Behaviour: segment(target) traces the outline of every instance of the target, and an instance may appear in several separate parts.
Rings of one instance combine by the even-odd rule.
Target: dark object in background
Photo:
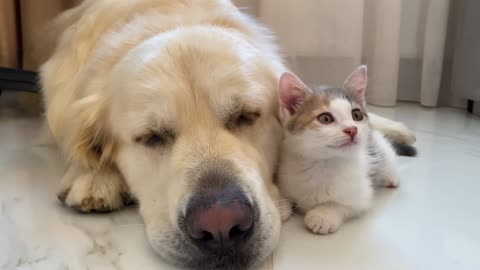
[[[38,74],[32,71],[17,69],[0,67],[0,95],[2,90],[23,91],[27,92],[38,93],[40,88],[38,82]]]
[[[454,61],[452,75],[452,88],[460,94],[460,97],[467,99],[467,108],[468,112],[480,115],[480,76],[478,76],[478,70],[480,70],[480,50],[478,50],[480,43],[480,35],[478,35],[478,26],[480,22],[480,18],[478,15],[480,11],[480,1],[476,0],[464,0],[459,2],[460,6],[457,25],[458,31],[455,42]]]

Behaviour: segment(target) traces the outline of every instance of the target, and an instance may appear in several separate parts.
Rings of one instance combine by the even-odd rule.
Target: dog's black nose
[[[191,199],[188,205],[185,219],[187,232],[198,246],[203,249],[214,251],[222,251],[225,249],[238,248],[245,243],[253,232],[254,226],[254,212],[251,204],[240,189],[233,185],[228,185],[220,190],[216,189],[204,190],[197,196]]]

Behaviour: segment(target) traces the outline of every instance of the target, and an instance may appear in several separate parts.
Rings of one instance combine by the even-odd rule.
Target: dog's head
[[[141,213],[145,222],[149,239],[154,249],[166,259],[188,267],[203,268],[221,267],[226,268],[245,267],[259,262],[271,253],[279,237],[280,217],[269,191],[276,162],[278,144],[281,138],[281,127],[277,116],[278,106],[276,92],[277,72],[263,55],[238,35],[214,27],[196,27],[176,30],[152,38],[135,48],[112,70],[106,86],[107,95],[99,101],[97,110],[90,108],[87,124],[84,155],[97,167],[110,162],[116,166],[125,178],[134,196],[138,199]]]

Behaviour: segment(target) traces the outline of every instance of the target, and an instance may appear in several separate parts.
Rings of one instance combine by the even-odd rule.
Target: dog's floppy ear
[[[99,95],[92,95],[81,99],[74,103],[72,108],[71,123],[72,129],[68,132],[69,136],[67,139],[67,151],[70,159],[74,161],[80,162],[85,166],[92,169],[97,170],[103,167],[113,164],[113,156],[115,149],[115,144],[107,126],[106,117],[105,106],[103,101]]]

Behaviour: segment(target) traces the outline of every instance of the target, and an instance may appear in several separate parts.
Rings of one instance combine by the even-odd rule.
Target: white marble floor
[[[455,109],[426,109],[410,104],[402,104],[395,109],[371,108],[376,112],[403,121],[417,132],[419,158],[400,158],[402,184],[398,190],[386,190],[379,193],[374,209],[365,216],[347,224],[336,234],[328,236],[311,235],[303,226],[302,220],[297,216],[284,225],[280,247],[266,264],[265,269],[330,269],[381,270],[467,269],[476,270],[480,268],[480,119]],[[141,220],[133,207],[116,213],[100,215],[83,215],[62,207],[55,197],[56,183],[63,171],[58,154],[51,149],[32,146],[41,124],[38,119],[7,115],[1,111],[0,116],[0,269],[46,269],[171,269],[156,256],[148,245]]]

